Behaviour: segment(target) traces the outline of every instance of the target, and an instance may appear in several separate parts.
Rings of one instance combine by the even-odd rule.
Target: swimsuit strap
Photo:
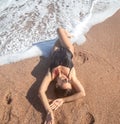
[[[67,76],[68,78],[70,74],[72,68],[71,67]]]

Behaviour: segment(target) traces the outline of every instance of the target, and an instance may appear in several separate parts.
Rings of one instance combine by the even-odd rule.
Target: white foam
[[[73,28],[72,34],[74,37],[72,40],[73,44],[75,42],[79,44],[79,45],[83,44],[86,40],[85,35],[85,33],[87,33],[93,25],[97,24],[104,21],[109,17],[111,17],[114,13],[120,9],[120,1],[116,1],[116,0],[115,1],[111,1],[109,4],[108,9],[104,10],[102,11],[104,12],[94,13],[93,11],[97,3],[101,1],[99,0],[94,0],[91,6],[90,12],[88,16],[86,16],[86,17],[83,21],[78,23],[74,29]]]
[[[56,41],[56,39],[51,39],[53,40],[47,40],[43,41],[33,44],[34,45],[29,48],[23,51],[17,53],[5,55],[4,56],[0,56],[0,65],[2,65],[15,62],[29,58],[37,56],[43,56],[48,57],[50,53],[50,52],[54,45]]]
[[[86,1],[80,0],[75,0],[77,1],[71,0],[60,0],[62,1],[55,0],[52,3],[52,0],[46,0],[42,1],[36,0],[34,2],[31,0],[18,1],[14,0],[8,0],[8,2],[0,7],[0,19],[1,17],[0,24],[0,65],[7,64],[9,63],[18,61],[35,56],[39,56],[43,55],[46,56],[49,54],[50,50],[54,44],[53,40],[46,42],[46,40],[51,39],[53,39],[57,37],[56,32],[56,28],[60,26],[62,26],[72,33],[75,36],[72,40],[73,44],[75,42],[81,45],[86,41],[85,34],[89,31],[92,26],[103,21],[114,14],[120,7],[120,1],[118,0],[105,0],[107,1],[101,0],[84,0]],[[43,41],[41,42],[38,41]]]
[[[12,0],[0,0],[0,11],[1,11],[8,7],[10,4]]]

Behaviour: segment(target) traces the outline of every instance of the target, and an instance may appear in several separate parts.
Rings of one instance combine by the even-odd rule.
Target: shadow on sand
[[[40,57],[40,61],[35,67],[31,73],[36,79],[36,80],[30,88],[27,93],[27,96],[26,97],[31,104],[32,104],[35,109],[41,113],[42,113],[42,120],[46,119],[45,118],[45,111],[43,106],[38,95],[39,93],[39,89],[42,81],[48,69],[49,65],[49,58]]]

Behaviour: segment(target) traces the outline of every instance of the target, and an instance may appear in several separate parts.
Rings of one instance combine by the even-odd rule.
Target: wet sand
[[[91,30],[86,34],[87,40],[83,45],[79,46],[75,44],[75,54],[74,63],[77,73],[79,79],[85,88],[86,93],[86,97],[70,103],[66,103],[60,108],[55,112],[55,118],[56,124],[93,124],[93,122],[96,124],[120,124],[120,11],[119,11],[111,17],[106,20],[102,23],[98,24],[91,28]],[[46,73],[49,63],[48,59],[41,57],[37,57],[25,60],[19,62],[6,65],[0,67],[0,123],[5,124],[42,124],[45,117],[45,112],[43,107],[38,96],[38,90],[45,73]],[[52,84],[47,92],[49,99],[55,99],[54,94]]]

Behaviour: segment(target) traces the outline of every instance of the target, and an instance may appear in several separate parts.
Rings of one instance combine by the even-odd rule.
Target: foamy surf
[[[27,58],[29,58],[37,56],[43,56],[48,57],[51,51],[51,50],[53,47],[56,41],[56,39],[52,39],[54,40],[48,40],[39,42],[32,45],[32,46],[25,50],[24,51],[12,54],[5,55],[0,57],[0,65],[2,65],[15,62],[26,59]]]
[[[36,56],[48,56],[52,47],[54,46],[55,40],[49,40],[57,38],[56,31],[57,27],[62,26],[72,33],[74,36],[71,42],[74,43],[76,42],[77,44],[82,45],[86,40],[85,36],[84,35],[89,31],[92,26],[99,23],[104,21],[106,19],[114,14],[120,7],[120,1],[118,0],[105,0],[107,1],[101,0],[77,0],[75,1],[71,0],[69,1],[65,0],[59,1],[55,0],[54,2],[47,0],[42,1],[36,0],[33,2],[32,0],[20,1],[10,0],[6,0],[6,4],[3,5],[0,9],[0,61],[0,65],[6,64],[19,61],[24,59],[29,58]],[[47,39],[49,41],[47,41],[43,39]]]
[[[105,12],[103,13],[104,12],[96,13],[93,12],[95,8],[100,0],[94,0],[91,6],[89,14],[84,18],[82,22],[78,22],[78,23],[72,31],[72,33],[74,37],[72,40],[72,43],[77,42],[77,44],[81,45],[82,44],[86,41],[86,39],[85,35],[90,29],[90,28],[96,24],[100,23],[104,21],[108,18],[112,16],[113,14],[117,12],[120,7],[120,2],[117,3],[117,0],[115,3],[115,1],[112,3],[113,2],[109,3],[109,8],[103,11]]]

